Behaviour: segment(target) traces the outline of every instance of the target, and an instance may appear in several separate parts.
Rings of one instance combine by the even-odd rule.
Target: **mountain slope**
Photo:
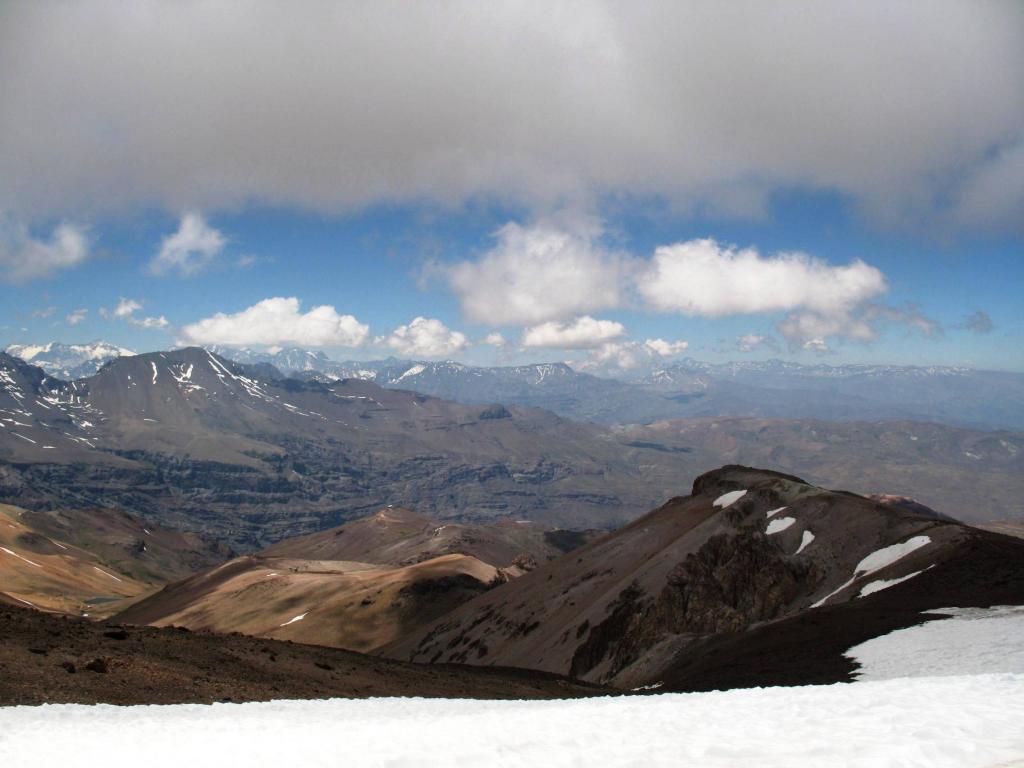
[[[351,379],[331,384],[276,379],[195,348],[116,359],[94,376],[68,384],[57,382],[12,357],[9,390],[13,419],[27,425],[0,431],[0,453],[7,463],[0,475],[0,496],[26,507],[112,505],[183,530],[197,530],[248,549],[292,535],[322,529],[388,504],[411,505],[446,520],[532,519],[550,525],[593,527],[615,525],[662,497],[676,469],[661,453],[626,446],[600,427],[569,422],[542,411],[515,407],[463,405]]]
[[[253,556],[239,558],[164,588],[118,615],[120,621],[137,624],[170,625],[220,632],[237,632],[370,652],[389,644],[487,590],[534,567],[538,561],[550,560],[593,535],[566,531],[546,532],[513,523],[485,526],[442,525],[407,510],[387,507],[374,515],[330,530],[281,542]]]
[[[509,665],[561,672],[626,687],[666,682],[706,644],[763,630],[790,619],[812,623],[833,606],[870,606],[867,596],[923,592],[896,617],[907,623],[920,622],[919,610],[996,597],[1024,603],[1024,544],[931,515],[889,507],[855,495],[816,488],[793,476],[732,466],[703,475],[695,481],[692,496],[678,498],[620,530],[475,599],[421,631],[384,649],[396,658],[424,661]],[[923,589],[963,567],[975,549],[995,551],[1001,547],[1016,551],[1007,575],[1000,575],[1006,559],[986,555],[978,560],[981,575],[968,591]],[[986,575],[1009,585],[997,594],[984,586]],[[804,673],[808,679],[821,672],[821,667],[808,663]],[[787,681],[796,682],[800,674],[797,666]],[[879,630],[886,622],[867,624]]]
[[[154,589],[154,584],[136,579],[89,551],[41,532],[27,519],[23,510],[0,504],[0,589],[11,602],[63,613],[94,615],[108,615],[127,600]]]
[[[0,670],[0,706],[63,703],[147,704],[202,703],[338,697],[407,696],[502,699],[535,699],[597,695],[608,691],[549,676],[517,670],[484,670],[465,667],[435,668],[399,663],[343,650],[234,635],[227,636],[148,627],[124,628],[38,612],[27,608],[0,606]]]

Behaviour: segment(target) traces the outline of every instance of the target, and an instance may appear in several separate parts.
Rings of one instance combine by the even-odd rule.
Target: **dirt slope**
[[[574,697],[599,694],[607,691],[547,675],[519,670],[485,670],[468,667],[423,666],[400,663],[341,650],[233,635],[203,634],[167,629],[108,626],[68,617],[46,614],[26,608],[0,607],[0,705],[63,703],[161,704],[332,697],[407,696],[529,699]]]

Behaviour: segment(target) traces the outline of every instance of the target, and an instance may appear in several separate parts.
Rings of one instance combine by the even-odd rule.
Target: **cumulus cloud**
[[[464,349],[469,342],[463,333],[451,330],[440,320],[416,316],[409,324],[398,326],[389,336],[378,338],[375,343],[395,351],[402,356],[420,358],[434,358],[450,356]]]
[[[682,340],[668,341],[661,339],[648,339],[644,341],[626,340],[610,341],[599,345],[589,351],[585,359],[571,362],[576,369],[598,373],[619,370],[629,370],[661,362],[665,359],[679,355],[689,347],[688,342]]]
[[[142,304],[134,300],[121,297],[113,310],[109,311],[110,315],[115,318],[122,318],[131,317],[135,311],[142,310]],[[100,310],[106,316],[108,310]]]
[[[65,316],[65,322],[69,325],[74,326],[83,322],[86,318],[89,310],[85,308],[81,308],[72,311]]]
[[[502,348],[506,346],[507,342],[503,335],[499,332],[490,332],[483,340],[482,344],[493,346],[497,348]]]
[[[220,7],[215,14],[200,3],[142,4],[102,1],[87,3],[7,3],[0,6],[0,29],[11,30],[0,47],[0,136],[0,207],[15,205],[42,214],[149,207],[216,209],[252,201],[336,212],[383,201],[433,200],[448,203],[488,196],[530,205],[614,193],[662,195],[681,205],[699,204],[739,213],[758,212],[773,188],[798,186],[839,190],[879,216],[932,207],[936,178],[955,186],[966,168],[987,166],[991,149],[1022,133],[1024,105],[1019,97],[1024,50],[1020,4],[937,1],[929,3],[845,2],[790,4],[614,3],[411,4],[388,1],[358,4],[254,2]]]
[[[18,284],[32,280],[51,277],[58,271],[78,266],[89,258],[89,244],[83,229],[70,223],[62,223],[54,229],[49,239],[41,239],[33,236],[25,225],[0,215],[0,280]]]
[[[794,345],[808,340],[839,336],[861,341],[870,341],[878,335],[871,320],[896,319],[897,310],[867,309],[869,302],[887,291],[887,282],[881,270],[858,259],[846,265],[836,266],[803,253],[782,253],[766,257],[753,248],[738,249],[720,244],[710,238],[657,247],[650,263],[639,275],[637,289],[647,306],[652,310],[710,317],[789,311],[789,315],[777,325],[780,333]],[[907,313],[904,320],[918,325],[922,318]]]
[[[520,344],[524,348],[593,349],[625,335],[626,331],[622,324],[614,321],[595,319],[589,316],[582,316],[570,322],[549,321],[526,329],[523,333]]]
[[[887,291],[885,278],[880,270],[858,259],[845,266],[833,266],[802,253],[785,253],[767,257],[750,248],[740,250],[722,245],[710,238],[658,247],[649,266],[639,278],[638,290],[648,306],[654,310],[713,317],[730,315],[764,313],[801,308],[825,314],[846,310]]]
[[[103,318],[122,320],[141,328],[149,330],[163,330],[170,327],[170,323],[163,315],[147,317],[137,317],[135,313],[143,309],[143,304],[138,301],[132,299],[121,297],[115,307],[111,310],[100,308],[99,313]],[[79,310],[68,317],[70,323],[71,317],[81,312],[84,320],[85,310]]]
[[[528,227],[509,222],[496,233],[497,245],[477,260],[460,262],[446,270],[447,282],[460,301],[463,312],[471,321],[496,325],[539,323],[615,306],[620,302],[625,268],[620,256],[600,246],[601,228],[591,220],[577,220],[567,226],[545,221]]]
[[[833,351],[824,339],[820,338],[813,338],[807,340],[801,345],[802,349],[821,355],[833,354]]]
[[[991,332],[994,328],[994,324],[990,316],[982,310],[978,310],[967,317],[964,321],[962,327],[972,332],[979,334],[983,334]]]
[[[689,347],[689,343],[684,340],[678,340],[670,342],[659,338],[655,339],[648,339],[643,342],[643,346],[662,358],[672,357],[680,354]]]
[[[159,252],[150,262],[150,271],[160,276],[174,270],[182,275],[192,275],[206,268],[223,249],[226,243],[224,235],[216,229],[209,226],[199,213],[187,213],[181,217],[178,230],[173,234],[163,238]]]
[[[743,353],[748,353],[763,349],[778,350],[778,343],[771,336],[751,333],[743,335],[737,338],[735,346],[736,350]]]
[[[239,312],[231,314],[219,313],[184,326],[179,333],[179,344],[242,346],[254,345],[259,346],[287,345],[303,347],[358,347],[364,344],[369,334],[369,328],[351,315],[340,315],[333,306],[326,305],[316,306],[303,314],[298,298],[273,297],[264,300]]]

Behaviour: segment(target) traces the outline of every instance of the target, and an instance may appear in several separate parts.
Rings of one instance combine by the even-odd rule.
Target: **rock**
[[[104,674],[109,671],[108,663],[103,658],[97,658],[85,664],[85,669],[94,672]]]

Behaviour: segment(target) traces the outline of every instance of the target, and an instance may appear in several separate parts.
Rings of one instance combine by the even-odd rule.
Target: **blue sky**
[[[121,4],[100,2],[81,7],[5,6],[0,19],[0,129],[10,138],[0,149],[0,329],[6,344],[107,340],[141,351],[188,343],[311,347],[337,358],[450,357],[481,364],[568,359],[596,369],[657,364],[683,354],[710,360],[780,357],[808,362],[938,364],[1024,371],[1024,109],[1019,100],[1024,14],[1012,4],[947,4],[943,14],[843,2],[792,18],[782,3],[747,10],[763,35],[738,31],[732,14],[636,10],[599,3],[548,10],[529,3],[483,16],[469,6],[424,8],[341,6],[319,14],[257,3],[240,18],[188,6],[127,13]],[[306,43],[270,57],[284,29]],[[515,52],[528,44],[537,54],[525,60]],[[844,65],[821,68],[822,55]]]

